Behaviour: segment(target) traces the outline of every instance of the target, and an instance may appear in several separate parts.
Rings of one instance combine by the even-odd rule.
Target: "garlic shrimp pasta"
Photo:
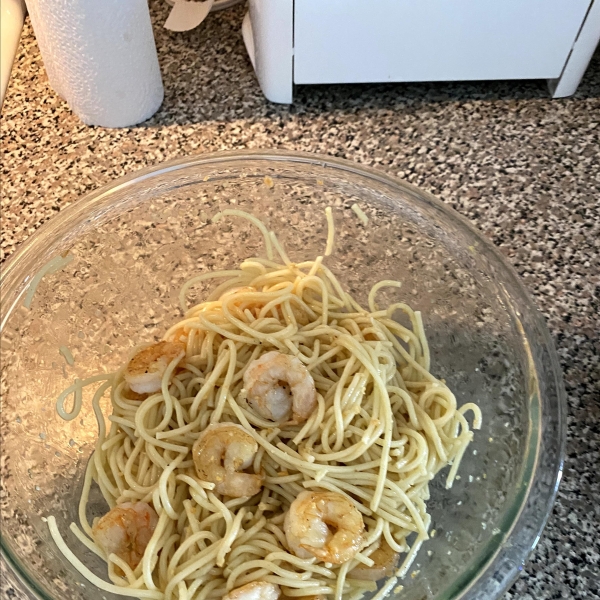
[[[281,598],[357,600],[367,595],[381,598],[397,586],[428,534],[430,519],[427,508],[430,480],[443,468],[451,464],[446,481],[449,488],[473,434],[464,414],[472,412],[474,429],[480,428],[481,412],[473,403],[459,407],[451,390],[430,372],[430,355],[420,313],[401,301],[384,307],[376,304],[379,289],[400,283],[384,280],[371,288],[366,308],[346,293],[322,257],[293,264],[275,236],[256,217],[238,210],[225,210],[212,220],[245,218],[257,226],[265,238],[266,258],[248,258],[236,269],[197,275],[184,285],[180,296],[184,317],[167,330],[161,342],[138,346],[116,373],[78,381],[59,396],[57,409],[62,418],[74,419],[82,404],[81,386],[100,383],[92,402],[99,426],[98,441],[87,468],[79,509],[79,522],[70,529],[85,546],[107,562],[108,583],[91,572],[66,544],[52,516],[48,518],[51,534],[62,552],[86,578],[103,590],[131,597],[159,600],[277,600]],[[108,505],[106,514],[88,523],[85,510],[92,484],[97,485]],[[217,286],[205,300],[188,307],[186,300],[195,284],[213,278]],[[109,393],[112,410],[106,422],[99,403]],[[333,246],[333,220],[329,209],[327,254]],[[72,396],[75,402],[70,413],[64,406]],[[400,314],[411,326],[399,324]]]

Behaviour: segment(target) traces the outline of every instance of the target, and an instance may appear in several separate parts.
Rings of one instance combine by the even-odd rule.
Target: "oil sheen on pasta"
[[[429,517],[426,504],[430,480],[448,464],[447,487],[451,485],[472,434],[464,413],[472,410],[475,430],[481,425],[480,409],[472,403],[458,407],[453,392],[430,372],[430,356],[420,313],[402,302],[380,307],[375,300],[379,288],[401,284],[385,280],[372,287],[365,308],[348,295],[320,257],[305,262],[292,264],[274,234],[253,215],[228,209],[212,220],[245,218],[258,227],[265,238],[266,258],[248,258],[237,269],[203,274],[189,280],[180,292],[184,318],[167,329],[163,340],[176,345],[159,375],[160,390],[143,394],[133,393],[126,379],[127,362],[114,374],[77,381],[61,395],[56,408],[63,418],[74,419],[81,407],[83,386],[101,381],[92,401],[99,428],[98,442],[87,469],[79,510],[80,525],[72,524],[70,529],[84,544],[107,562],[110,584],[93,574],[66,545],[52,516],[48,519],[52,536],[65,555],[84,576],[104,590],[123,595],[160,600],[203,600],[227,598],[324,597],[357,600],[365,595],[383,597],[403,577],[422,543],[428,539]],[[352,538],[358,547],[338,565],[294,547],[285,531],[285,521],[293,501],[314,498],[306,491],[339,500],[325,509],[342,516],[337,527],[354,527],[350,514],[362,519],[362,529]],[[247,368],[268,352],[289,357],[282,368],[304,369],[314,381],[317,402],[309,415],[280,421],[252,399]],[[110,508],[147,503],[158,517],[139,562],[129,563],[113,553],[107,556],[85,515],[90,486],[98,485]],[[228,444],[226,434],[244,440],[251,458],[236,486],[248,485],[250,496],[230,497],[217,492],[230,489],[203,479],[211,464],[194,464],[193,444],[217,432],[220,437],[204,444]],[[189,308],[186,302],[197,282],[213,278],[218,284],[209,297]],[[112,409],[107,426],[99,404],[104,393],[110,393]],[[330,208],[326,214],[329,230],[325,256],[333,251],[333,220]],[[66,398],[75,398],[71,412],[64,408]],[[399,324],[399,314],[410,326]]]

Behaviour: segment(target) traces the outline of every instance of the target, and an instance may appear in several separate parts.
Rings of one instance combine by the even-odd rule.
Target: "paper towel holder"
[[[66,100],[70,108],[85,124],[113,128],[133,126],[148,119],[159,109],[165,95],[147,0],[102,0],[71,0],[68,4],[61,0],[25,0],[50,84],[57,94]]]

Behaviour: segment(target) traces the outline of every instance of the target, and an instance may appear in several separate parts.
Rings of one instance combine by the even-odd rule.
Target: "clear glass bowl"
[[[262,251],[262,239],[245,221],[211,223],[210,216],[229,205],[245,209],[262,218],[284,242],[293,261],[322,255],[326,238],[324,207],[333,205],[337,230],[336,249],[328,264],[349,291],[362,299],[372,284],[381,279],[401,279],[402,290],[389,289],[387,301],[400,296],[422,312],[432,351],[432,371],[447,381],[461,403],[475,401],[482,407],[484,421],[460,468],[460,478],[451,490],[444,489],[443,475],[434,481],[429,506],[436,535],[424,544],[400,595],[404,600],[495,599],[510,585],[537,541],[552,506],[561,473],[565,433],[565,399],[557,359],[545,324],[513,271],[494,248],[459,215],[428,194],[379,172],[335,159],[302,154],[241,152],[195,157],[141,171],[87,196],[56,216],[27,241],[6,265],[2,278],[2,445],[1,548],[10,564],[36,597],[50,600],[111,598],[83,579],[62,556],[50,538],[43,516],[54,514],[72,549],[100,575],[105,567],[68,532],[68,524],[75,519],[84,468],[95,443],[96,429],[88,397],[80,417],[71,422],[61,421],[54,409],[56,396],[76,378],[117,368],[134,344],[159,337],[180,314],[176,295],[182,283],[193,274],[211,269],[232,268],[248,256]],[[68,250],[75,258],[67,267],[42,279],[29,310],[22,305],[29,281],[49,259]],[[370,218],[366,228],[350,208],[356,202]],[[58,350],[63,345],[70,349],[76,362],[70,367]]]

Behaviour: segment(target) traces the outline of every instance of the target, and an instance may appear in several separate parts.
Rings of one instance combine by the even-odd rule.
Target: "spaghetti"
[[[73,566],[99,588],[118,594],[160,600],[218,600],[252,581],[275,585],[287,598],[318,596],[356,600],[377,590],[376,575],[382,550],[394,558],[376,596],[383,597],[403,577],[428,533],[430,519],[426,507],[431,479],[442,468],[452,463],[446,486],[451,487],[461,458],[473,435],[464,414],[472,410],[476,430],[481,424],[481,412],[475,404],[459,406],[448,387],[430,373],[430,356],[420,314],[401,301],[382,308],[375,301],[380,288],[401,284],[385,280],[372,288],[366,309],[347,294],[319,255],[314,261],[292,263],[272,232],[253,216],[231,209],[214,218],[244,218],[255,224],[264,236],[268,258],[248,258],[236,269],[197,276],[184,285],[180,299],[186,316],[166,332],[164,342],[179,345],[160,371],[157,391],[140,395],[132,387],[126,365],[111,375],[78,380],[58,398],[58,411],[64,419],[73,419],[82,407],[82,385],[103,381],[92,402],[100,430],[95,452],[89,461],[79,508],[80,527],[72,523],[71,529],[86,546],[107,562],[110,584],[99,579],[68,549],[51,516],[48,520],[53,538]],[[337,563],[297,549],[291,542],[286,516],[301,498],[338,498],[348,505],[338,527],[352,527],[348,514],[357,515],[363,525],[351,534],[359,541],[350,558]],[[315,406],[303,419],[271,420],[248,399],[248,369],[268,353],[288,356],[287,366],[312,378]],[[130,564],[117,553],[107,553],[85,511],[92,484],[98,485],[110,509],[146,503],[158,516],[138,564]],[[218,494],[215,483],[199,477],[209,467],[197,469],[196,441],[218,431],[253,449],[244,474],[259,480],[259,492],[237,498]],[[196,283],[213,277],[219,284],[205,301],[188,308],[185,298]],[[112,407],[108,429],[99,402],[109,388]],[[329,209],[327,255],[333,248],[333,219]],[[412,323],[407,328],[394,319],[400,312]],[[71,411],[63,406],[70,395],[74,398]],[[334,511],[326,502],[319,510]],[[402,565],[395,560],[404,553]]]
[[[33,298],[38,287],[44,277],[66,267],[75,257],[71,254],[64,255],[66,256],[60,255],[55,257],[49,261],[38,271],[29,284],[25,298],[23,303],[26,308],[30,309]]]

